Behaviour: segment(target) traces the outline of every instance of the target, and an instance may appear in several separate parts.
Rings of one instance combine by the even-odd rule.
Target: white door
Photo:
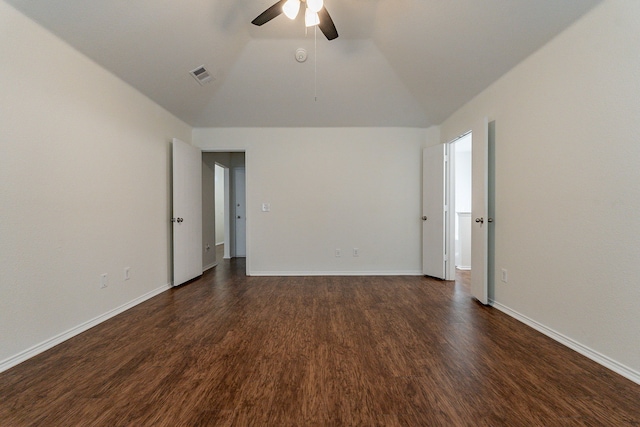
[[[488,304],[488,230],[493,219],[489,217],[488,206],[488,119],[486,118],[472,128],[472,212],[471,275],[471,294],[483,304]]]
[[[234,183],[235,223],[235,257],[246,257],[246,219],[245,174],[245,168],[234,168]]]
[[[177,139],[173,139],[172,150],[172,167],[173,171],[172,180],[173,199],[172,205],[173,241],[173,285],[176,286],[186,282],[202,274],[203,268],[201,246],[202,248],[202,157],[200,149],[192,146]]]
[[[423,234],[423,274],[445,280],[445,265],[446,261],[445,244],[445,236],[446,222],[445,211],[446,207],[445,202],[446,144],[441,144],[423,149],[423,208],[422,212]]]

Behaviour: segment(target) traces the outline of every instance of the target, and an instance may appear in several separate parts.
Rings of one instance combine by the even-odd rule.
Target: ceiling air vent
[[[204,65],[203,65],[191,71],[190,70],[190,74],[197,80],[200,85],[203,85],[213,80],[213,78],[209,72],[205,69]]]

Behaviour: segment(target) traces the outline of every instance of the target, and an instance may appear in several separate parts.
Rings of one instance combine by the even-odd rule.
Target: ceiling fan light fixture
[[[283,6],[283,11],[286,16],[291,20],[295,19],[299,12],[299,11],[301,4],[299,0],[288,0]]]
[[[300,11],[303,6],[302,3],[305,3],[304,7],[305,11],[305,27],[317,26],[325,37],[330,41],[338,38],[338,33],[332,19],[323,3],[323,0],[279,0],[251,21],[252,25],[261,26],[272,20],[282,14],[286,11],[288,16],[293,19]],[[319,12],[315,12],[307,6],[308,1],[312,3],[312,7],[316,8],[320,7]]]
[[[311,10],[312,12],[317,13],[322,9],[323,5],[323,0],[308,0],[306,1],[307,5],[307,8]]]
[[[308,7],[305,12],[305,26],[308,27],[314,26],[319,24],[320,22],[319,18],[318,13],[311,11]]]

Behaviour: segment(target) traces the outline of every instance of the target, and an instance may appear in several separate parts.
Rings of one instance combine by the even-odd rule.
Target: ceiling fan
[[[308,27],[317,25],[328,40],[332,40],[338,37],[338,33],[334,24],[329,14],[323,4],[323,0],[280,0],[267,9],[252,21],[252,24],[260,26],[268,22],[283,13],[291,19],[295,19],[303,3],[306,3],[305,14],[305,25]]]

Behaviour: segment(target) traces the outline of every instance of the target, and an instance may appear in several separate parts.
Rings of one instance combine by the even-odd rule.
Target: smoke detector
[[[295,57],[298,62],[301,63],[305,62],[307,58],[307,51],[303,48],[298,48],[295,53]]]
[[[190,72],[190,73],[196,80],[202,86],[207,83],[208,83],[213,80],[213,77],[209,72],[204,66],[205,65],[201,65],[201,66],[191,71]]]

